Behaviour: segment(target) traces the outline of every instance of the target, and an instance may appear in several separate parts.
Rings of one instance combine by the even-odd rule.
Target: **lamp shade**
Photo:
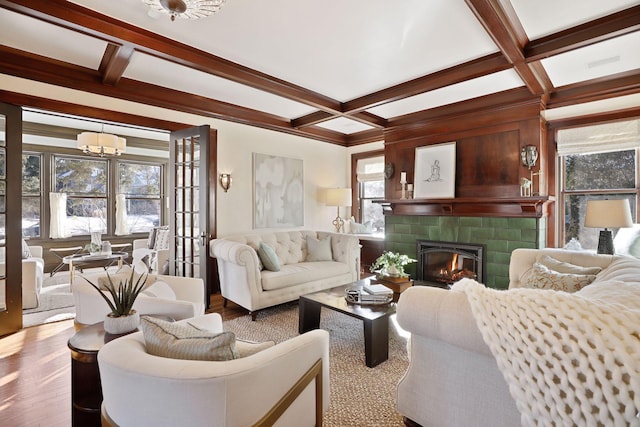
[[[86,153],[91,153],[101,155],[118,155],[126,152],[126,139],[112,134],[89,132],[83,132],[77,136],[77,147]]]
[[[609,200],[587,200],[587,205],[586,209],[585,222],[585,227],[604,228],[632,227],[633,223],[631,216],[630,207],[628,199],[611,199]]]
[[[336,188],[332,189],[327,189],[325,195],[325,202],[327,206],[351,206],[351,189],[347,188]]]

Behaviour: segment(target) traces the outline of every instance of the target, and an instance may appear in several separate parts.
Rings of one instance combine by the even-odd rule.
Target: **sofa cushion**
[[[189,323],[175,323],[147,316],[142,316],[141,321],[147,352],[152,355],[174,359],[195,360],[218,361],[231,360],[236,358],[235,345],[235,335],[231,332],[212,332],[201,329]]]
[[[349,273],[349,267],[347,264],[333,261],[321,261],[319,262],[303,262],[295,264],[283,265],[279,272],[263,271],[261,280],[264,291],[279,289],[301,284],[329,278],[339,275]]]
[[[616,256],[610,265],[597,275],[596,282],[605,281],[614,281],[635,282],[639,280],[638,275],[638,271],[640,271],[640,259],[629,256]]]
[[[172,300],[176,300],[176,295],[173,289],[165,282],[158,280],[146,288],[141,292],[141,295],[145,295],[153,297]]]
[[[276,272],[280,270],[280,263],[277,255],[273,248],[263,242],[260,242],[257,252],[260,260],[265,269]]]
[[[597,266],[586,267],[573,264],[566,262],[560,261],[548,255],[542,255],[538,261],[541,264],[545,266],[551,270],[561,273],[570,274],[580,274],[584,275],[588,274],[593,275],[597,274],[603,269]]]
[[[533,267],[523,275],[522,280],[523,284],[528,288],[549,289],[568,292],[575,292],[590,284],[596,279],[596,275],[564,274],[551,270],[539,263],[534,263]]]
[[[307,262],[326,261],[332,261],[331,237],[329,236],[322,239],[317,239],[312,236],[307,236],[307,255],[306,260]]]
[[[29,247],[24,239],[22,239],[22,259],[26,259],[31,258],[32,255]]]

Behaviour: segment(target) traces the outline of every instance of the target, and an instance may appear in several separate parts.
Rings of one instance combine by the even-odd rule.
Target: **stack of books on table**
[[[393,290],[382,284],[374,283],[369,283],[363,286],[364,293],[371,295],[384,296],[393,295]]]

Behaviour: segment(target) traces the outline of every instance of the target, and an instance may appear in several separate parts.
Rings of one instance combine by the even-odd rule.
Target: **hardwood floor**
[[[23,329],[17,333],[0,338],[0,425],[10,427],[66,427],[71,426],[71,356],[66,342],[75,332],[72,319]],[[248,314],[246,310],[230,302],[227,307],[223,307],[221,295],[213,295],[208,312],[219,312],[225,321]]]

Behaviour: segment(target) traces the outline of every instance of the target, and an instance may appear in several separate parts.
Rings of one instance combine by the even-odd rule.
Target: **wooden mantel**
[[[533,197],[501,198],[480,198],[472,197],[448,199],[407,199],[379,200],[374,202],[382,204],[385,215],[443,216],[509,217],[541,218],[548,215],[548,208],[556,199],[552,196],[535,196]]]

